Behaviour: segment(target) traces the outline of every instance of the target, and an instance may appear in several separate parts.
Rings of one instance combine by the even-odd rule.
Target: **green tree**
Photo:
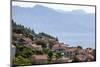
[[[50,50],[51,49],[45,48],[43,48],[43,52],[46,54],[48,54]]]
[[[15,57],[13,61],[14,66],[15,65],[32,65],[32,62],[30,57],[34,54],[35,54],[35,51],[33,50],[29,47],[16,45],[16,50],[17,48]]]
[[[16,57],[15,57],[13,61],[13,65],[32,65],[32,63],[30,59],[22,57],[23,56],[18,56]]]
[[[78,44],[77,48],[79,49],[83,49],[81,45],[80,47]]]
[[[62,57],[61,53],[59,52],[57,52],[56,55],[56,59],[58,59]]]
[[[36,51],[32,50],[32,48],[24,46],[17,46],[16,49],[17,47],[16,53],[16,57],[20,55],[25,58],[27,58],[34,54],[35,52]]]
[[[48,59],[50,60],[47,60],[51,62],[53,56],[53,52],[51,51],[49,51],[48,54]]]

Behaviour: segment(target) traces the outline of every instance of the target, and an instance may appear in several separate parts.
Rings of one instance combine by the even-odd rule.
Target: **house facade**
[[[73,58],[76,54],[76,48],[74,47],[69,47],[67,48],[66,48],[65,52],[65,56],[69,58]]]
[[[13,45],[11,45],[11,60],[15,57],[16,51],[16,47]]]
[[[43,49],[41,45],[38,45],[34,43],[34,44],[31,45],[32,48],[39,51],[42,51]]]
[[[33,55],[32,58],[33,64],[47,64],[48,62],[48,55]]]

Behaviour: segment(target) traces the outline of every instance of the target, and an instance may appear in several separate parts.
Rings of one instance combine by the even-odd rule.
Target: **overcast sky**
[[[36,4],[44,6],[55,9],[56,10],[70,11],[75,10],[83,10],[88,13],[94,13],[95,11],[95,7],[91,6],[92,7],[88,6],[84,6],[72,5],[66,5],[68,6],[57,4],[51,4],[53,5],[49,4],[41,3],[37,3],[23,2],[12,2],[13,7],[14,6],[18,6],[28,8],[32,8],[36,5],[38,5]]]
[[[53,36],[58,37],[59,41],[62,42],[66,43],[72,46],[75,46],[80,45],[85,48],[90,47],[95,48],[95,7],[87,6],[71,5],[54,4],[38,3],[21,2],[12,2],[12,17],[15,22],[19,24],[21,24],[27,27],[31,27],[30,28],[35,30],[36,33],[43,32],[44,32]]]

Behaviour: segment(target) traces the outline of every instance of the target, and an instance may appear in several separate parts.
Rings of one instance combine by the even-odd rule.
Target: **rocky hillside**
[[[43,32],[38,33],[38,34],[34,32],[35,31],[31,29],[23,26],[24,25],[16,24],[16,23],[13,19],[12,21],[12,46],[13,44],[16,48],[16,51],[15,58],[14,58],[12,63],[14,64],[12,65],[30,65],[34,64],[30,58],[31,57],[33,56],[31,55],[38,55],[47,54],[47,51],[51,51],[52,46],[57,42],[58,42],[58,39],[57,38]],[[48,48],[48,49],[45,48],[49,47]],[[49,44],[48,46],[46,45]]]
[[[35,31],[29,28],[25,27],[23,25],[20,25],[20,24],[16,24],[17,23],[12,20],[12,34],[13,36],[12,36],[12,39],[13,40],[12,43],[13,45],[21,44],[20,42],[21,42],[26,39],[28,41],[29,40],[30,42],[32,42],[32,43],[38,43],[38,41],[42,41],[42,42],[47,43],[47,42],[50,43],[51,41],[58,41],[58,39],[57,38],[43,32],[41,32],[38,34],[34,32]],[[17,41],[16,43],[15,41]],[[18,42],[19,42],[19,43]],[[42,43],[41,44],[42,44]]]
[[[25,25],[17,24],[16,23],[13,19],[12,21],[12,45],[16,47],[15,57],[13,59],[12,64],[15,65],[27,65],[42,64],[60,63],[76,62],[82,62],[91,61],[95,61],[96,59],[96,50],[91,48],[89,48],[83,49],[82,46],[78,45],[80,46],[74,47],[68,47],[68,44],[60,43],[57,37],[52,36],[43,32],[38,33],[34,33],[36,32],[32,29],[25,27],[23,26]]]

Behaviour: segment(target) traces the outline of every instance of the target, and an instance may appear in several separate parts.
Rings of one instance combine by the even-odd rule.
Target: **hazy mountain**
[[[19,23],[17,24],[22,24],[26,26],[26,27],[30,27],[34,29],[37,32],[45,32],[50,34],[52,33],[56,35],[57,34],[59,34],[58,38],[59,37],[64,37],[65,33],[67,36],[71,36],[66,34],[68,33],[75,34],[79,33],[77,34],[86,34],[81,37],[80,35],[78,35],[76,36],[76,35],[72,37],[70,37],[72,41],[73,37],[75,40],[82,40],[85,42],[84,40],[88,40],[87,41],[89,40],[88,44],[91,42],[89,41],[93,42],[92,44],[96,43],[94,42],[95,38],[95,14],[87,13],[85,11],[81,10],[66,11],[54,10],[54,9],[39,5],[37,5],[32,8],[26,8],[17,6],[13,6],[12,9],[12,18],[17,22]],[[64,33],[63,35],[60,33]],[[64,40],[67,38],[62,39]],[[80,39],[77,39],[78,37]],[[76,37],[77,37],[76,39],[75,38]],[[91,35],[93,36],[90,36]],[[87,37],[88,36],[90,37]]]
[[[94,14],[89,14],[85,12],[82,10],[74,10],[70,12],[64,12],[64,13],[51,9],[50,8],[38,5],[34,6],[36,7],[30,8],[24,8],[16,6],[12,7],[13,12],[12,15],[15,20],[20,22],[20,23],[24,24],[33,28],[34,26],[34,22],[38,24],[39,23],[41,22],[41,24],[44,23],[42,24],[48,25],[49,22],[51,26],[52,25],[53,28],[55,24],[56,25],[61,24],[64,26],[62,28],[62,26],[60,27],[55,27],[60,29],[57,31],[62,30],[66,31],[65,30],[65,26],[67,26],[67,29],[66,30],[69,32],[93,32],[94,30],[94,23],[95,25],[94,20],[95,22]],[[77,30],[72,30],[75,29]]]

